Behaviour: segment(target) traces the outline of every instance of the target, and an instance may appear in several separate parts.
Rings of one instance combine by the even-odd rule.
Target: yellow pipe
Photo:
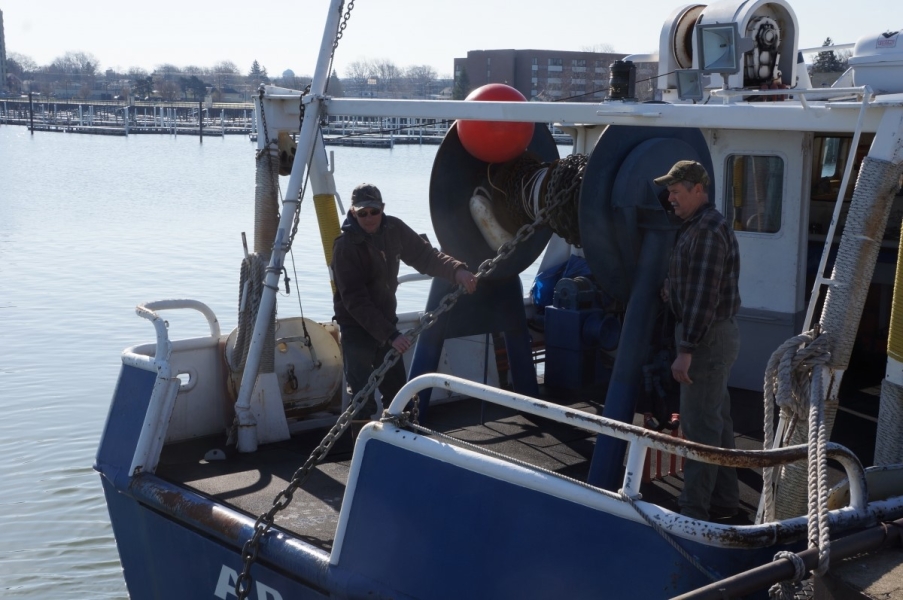
[[[903,266],[901,266],[901,257],[903,257],[903,236],[901,236],[896,267],[894,288],[888,342],[888,355],[899,362],[903,362]]]
[[[331,265],[332,257],[333,243],[336,237],[340,236],[340,225],[335,198],[332,194],[316,194],[314,197],[314,204],[325,258],[327,266]],[[333,292],[335,292],[335,286],[331,269],[330,268],[329,275]]]

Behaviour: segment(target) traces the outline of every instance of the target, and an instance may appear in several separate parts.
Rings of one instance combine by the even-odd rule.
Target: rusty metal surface
[[[166,448],[158,473],[164,478],[211,497],[247,516],[247,521],[235,521],[198,506],[183,505],[172,496],[159,496],[160,504],[175,503],[175,510],[233,540],[239,530],[266,509],[322,435],[322,431],[311,431],[295,437],[287,442],[262,446],[254,455],[232,453],[225,461],[206,463],[200,459],[214,441],[202,440]],[[437,405],[433,414],[435,427],[451,435],[584,482],[596,436],[571,426],[474,400]],[[679,516],[674,497],[680,492],[681,478],[676,476],[660,482],[643,483],[640,489],[647,507],[667,531],[730,547],[758,547],[804,539],[807,527],[803,517],[775,525],[729,525],[696,521]],[[328,463],[321,466],[312,481],[313,487],[301,491],[275,524],[328,553],[331,549],[352,449],[351,440],[347,436],[340,439]],[[680,456],[721,459],[746,469],[750,477],[741,477],[742,507],[753,519],[761,483],[757,473],[748,469],[805,458],[805,447],[787,448],[764,453],[747,449],[761,445],[761,440],[739,436],[737,450],[714,449],[632,425],[618,423],[619,430],[640,436],[653,447],[673,451]],[[868,516],[856,515],[848,509],[835,513],[833,525],[839,528],[868,525],[892,516],[896,508],[877,502]],[[568,412],[575,424],[588,420],[602,408],[594,401],[574,398]],[[833,455],[842,458],[849,456],[841,448],[833,448]],[[738,421],[752,421],[756,418],[740,414]],[[546,405],[536,402],[537,413],[542,414]]]
[[[253,525],[253,520],[234,513],[221,510],[213,503],[179,488],[162,485],[158,479],[151,475],[138,475],[132,479],[129,490],[139,501],[189,524],[225,542],[238,545],[243,542],[243,536],[247,535]]]

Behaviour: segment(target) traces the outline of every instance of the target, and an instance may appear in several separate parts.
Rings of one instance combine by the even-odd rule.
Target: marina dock
[[[253,103],[215,103],[205,108],[194,102],[106,101],[86,102],[23,98],[0,99],[0,124],[25,126],[34,131],[119,136],[134,134],[154,134],[217,137],[228,135],[247,135],[252,142],[257,140]],[[453,121],[396,117],[392,118],[366,118],[350,116],[330,116],[328,123],[323,129],[325,144],[330,145],[390,149],[397,145],[437,145],[441,143]],[[571,137],[549,125],[557,145],[572,145]]]
[[[25,98],[0,99],[0,124],[27,126],[34,131],[104,135],[155,134],[186,135],[214,137],[226,135],[249,135],[254,132],[254,110],[252,104],[216,103],[206,107],[194,102],[175,102],[171,103],[149,102],[100,101],[92,102],[41,100]]]

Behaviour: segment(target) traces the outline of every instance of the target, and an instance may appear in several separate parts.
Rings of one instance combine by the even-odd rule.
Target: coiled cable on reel
[[[580,154],[573,154],[549,163],[542,162],[534,155],[527,152],[516,159],[500,165],[489,165],[489,178],[495,215],[502,226],[509,231],[515,231],[520,227],[533,221],[539,211],[548,203],[558,203],[549,214],[548,224],[553,231],[571,245],[581,247],[578,217],[579,196],[588,156]],[[497,170],[493,176],[491,171],[494,166]]]

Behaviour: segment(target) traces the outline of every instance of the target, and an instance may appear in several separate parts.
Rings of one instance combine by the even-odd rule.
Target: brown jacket
[[[432,247],[429,243],[398,218],[384,214],[379,230],[373,234],[368,234],[362,230],[350,212],[341,228],[343,232],[334,242],[331,267],[336,289],[334,296],[335,319],[340,326],[360,326],[376,339],[383,343],[395,338],[397,318],[396,314],[397,304],[396,295],[400,260],[420,272],[454,282],[455,271],[464,264]]]

